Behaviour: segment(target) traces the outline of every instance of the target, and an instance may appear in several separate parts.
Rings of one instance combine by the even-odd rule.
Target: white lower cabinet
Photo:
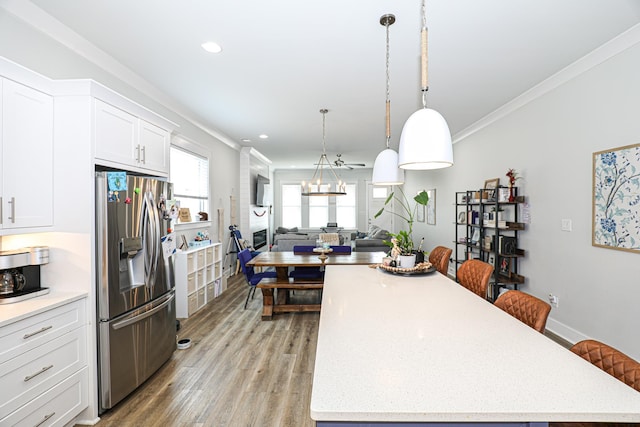
[[[219,242],[208,246],[193,248],[175,254],[175,266],[176,304],[176,317],[181,318],[187,318],[217,297],[221,293],[222,267],[221,246]]]
[[[85,300],[81,299],[16,321],[0,328],[0,420],[0,425],[34,426],[38,425],[55,426],[63,426],[79,414],[88,406],[87,339],[87,329],[85,311]]]

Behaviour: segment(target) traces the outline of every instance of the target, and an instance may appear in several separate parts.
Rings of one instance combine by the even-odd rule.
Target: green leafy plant
[[[417,211],[419,205],[426,206],[429,200],[428,193],[424,189],[412,198],[416,204],[412,207],[409,200],[401,188],[398,188],[400,195],[398,196],[395,191],[390,193],[383,206],[373,217],[378,218],[385,211],[397,216],[405,221],[408,226],[408,231],[402,230],[396,234],[390,233],[392,240],[395,239],[399,250],[401,251],[401,255],[411,255],[413,248],[413,244],[412,231]],[[388,205],[393,200],[397,201],[397,205],[395,210],[389,210]],[[385,244],[393,248],[393,241],[384,241]]]
[[[386,245],[393,249],[395,247],[400,251],[399,255],[411,255],[413,252],[413,241],[408,232],[404,230],[400,230],[397,234],[390,233],[391,239],[390,241],[383,241]]]

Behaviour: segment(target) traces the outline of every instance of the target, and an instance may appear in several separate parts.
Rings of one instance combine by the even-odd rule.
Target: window
[[[346,195],[336,197],[336,221],[340,227],[349,228],[356,228],[357,199],[356,190],[356,185],[352,184],[346,184]]]
[[[307,197],[309,206],[309,227],[316,228],[326,226],[329,219],[329,197],[323,196],[311,196]],[[329,191],[328,185],[323,185],[319,188],[321,192],[325,192]]]
[[[200,212],[209,212],[209,182],[208,159],[204,157],[183,149],[172,146],[170,150],[170,156],[171,165],[170,180],[174,186],[174,198],[180,202],[180,208],[189,208],[193,221],[194,215]]]
[[[346,195],[338,196],[301,196],[301,184],[281,184],[282,202],[282,226],[289,228],[293,227],[316,228],[325,227],[328,222],[337,222],[339,227],[350,228],[357,228],[357,184],[346,184]],[[323,186],[322,191],[328,191]]]
[[[302,227],[302,215],[301,192],[301,187],[299,184],[291,185],[287,184],[282,186],[282,226],[287,228],[298,227]]]

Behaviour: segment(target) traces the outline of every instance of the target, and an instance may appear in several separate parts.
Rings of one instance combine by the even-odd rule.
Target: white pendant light
[[[422,79],[422,96],[423,108],[412,114],[406,122],[403,128],[400,140],[398,159],[399,167],[404,169],[421,170],[444,168],[453,165],[453,153],[450,132],[446,121],[441,114],[434,110],[426,107],[426,97],[428,89],[427,66],[428,52],[425,4],[425,0],[422,1],[421,59]]]
[[[380,19],[380,24],[386,26],[386,149],[379,153],[374,163],[372,178],[372,185],[400,185],[404,183],[404,171],[398,167],[398,153],[389,147],[390,137],[390,88],[389,57],[389,26],[395,22],[395,16],[392,14],[385,14]]]

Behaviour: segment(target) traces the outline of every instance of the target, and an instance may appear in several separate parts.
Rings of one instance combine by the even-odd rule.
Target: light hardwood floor
[[[240,274],[229,278],[228,288],[220,297],[188,319],[182,320],[178,338],[191,338],[192,347],[185,350],[176,350],[171,359],[151,378],[130,396],[114,408],[102,415],[98,427],[117,426],[253,426],[289,426],[293,427],[316,426],[309,416],[309,408],[319,321],[319,313],[292,313],[275,315],[273,321],[261,321],[262,298],[259,289],[245,311],[243,307],[248,288]]]

